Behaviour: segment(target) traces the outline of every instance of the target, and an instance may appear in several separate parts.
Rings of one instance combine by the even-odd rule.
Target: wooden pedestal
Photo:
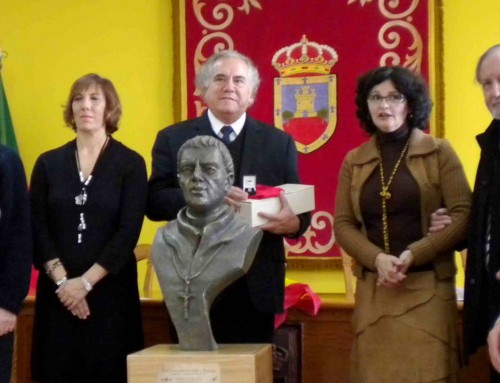
[[[165,382],[176,383],[272,383],[273,379],[272,362],[272,349],[270,344],[235,344],[219,345],[219,349],[215,351],[182,351],[178,345],[160,344],[127,356],[128,376],[128,383],[161,383]]]

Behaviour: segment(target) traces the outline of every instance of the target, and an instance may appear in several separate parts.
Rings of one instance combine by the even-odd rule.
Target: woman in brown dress
[[[347,154],[340,172],[336,199],[335,232],[339,244],[356,261],[355,272],[357,283],[353,320],[354,338],[352,353],[351,382],[359,383],[392,382],[404,383],[429,382],[457,382],[458,348],[457,342],[454,247],[466,237],[470,205],[470,189],[458,157],[446,140],[435,138],[423,132],[427,125],[432,105],[426,85],[421,77],[402,67],[380,67],[369,72],[358,79],[356,102],[358,118],[363,129],[371,136],[370,140]],[[453,223],[439,233],[428,234],[431,213],[441,207],[447,207]]]

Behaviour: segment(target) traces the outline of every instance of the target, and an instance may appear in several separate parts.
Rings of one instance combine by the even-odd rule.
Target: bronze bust
[[[216,350],[217,346],[211,330],[209,314],[212,303],[219,293],[247,272],[253,261],[262,236],[262,232],[243,223],[236,219],[232,208],[225,203],[225,196],[233,184],[234,176],[234,168],[231,156],[225,145],[214,137],[206,136],[198,136],[185,142],[179,150],[177,158],[177,175],[187,206],[179,211],[177,218],[158,230],[153,245],[152,260],[170,316],[178,333],[180,347],[184,350]]]

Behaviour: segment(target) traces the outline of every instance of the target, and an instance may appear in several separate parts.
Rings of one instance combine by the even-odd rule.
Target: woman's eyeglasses
[[[403,103],[406,99],[404,95],[400,94],[391,94],[386,96],[382,96],[377,94],[372,94],[367,97],[367,99],[368,103],[375,104],[381,104],[384,99],[385,101],[391,105],[395,105]]]

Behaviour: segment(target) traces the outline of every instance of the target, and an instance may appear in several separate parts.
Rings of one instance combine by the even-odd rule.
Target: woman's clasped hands
[[[56,289],[56,293],[60,301],[72,314],[76,316],[80,319],[86,319],[90,315],[90,311],[85,297],[88,293],[83,282],[81,278],[77,277],[68,280]]]
[[[378,274],[377,285],[385,287],[394,288],[400,286],[407,277],[406,274],[413,261],[413,256],[410,250],[404,250],[399,257],[390,254],[380,253],[376,256],[375,263]]]

